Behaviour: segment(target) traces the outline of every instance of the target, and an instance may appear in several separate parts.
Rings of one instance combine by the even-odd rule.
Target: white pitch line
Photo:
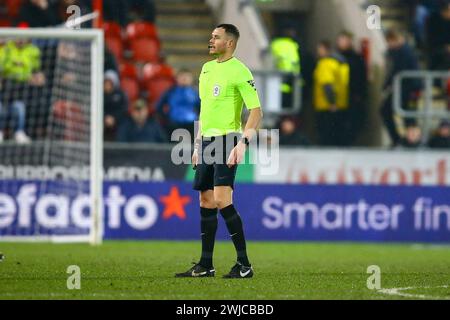
[[[449,288],[448,284],[443,286],[429,287],[412,287],[400,288],[382,289],[378,290],[378,293],[390,295],[395,295],[408,298],[421,299],[426,299],[445,300],[449,300],[450,298],[448,297],[441,297],[433,296],[422,294],[412,294],[403,292],[401,291],[406,291],[418,289],[428,289],[445,288]]]

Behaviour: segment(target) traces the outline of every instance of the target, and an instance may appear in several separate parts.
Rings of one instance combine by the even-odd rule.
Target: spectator
[[[119,69],[117,61],[115,57],[107,46],[106,44],[104,47],[104,68],[105,72],[110,70],[115,72],[118,73]]]
[[[126,3],[127,3],[132,14],[132,15],[136,16],[136,19],[144,20],[144,21],[152,23],[155,23],[156,19],[156,9],[155,4],[153,0],[127,0]]]
[[[26,144],[30,142],[29,137],[25,133],[24,128],[25,130],[25,106],[24,102],[19,100],[15,100],[8,106],[4,105],[0,100],[0,143],[2,143],[5,138],[3,130],[5,129],[6,123],[8,116],[8,108],[11,108],[12,117],[16,119],[16,124],[15,139],[17,143],[22,144]]]
[[[4,131],[8,117],[12,116],[15,126],[14,130],[15,132],[14,136],[17,143],[30,143],[30,138],[25,134],[26,111],[26,103],[25,105],[26,94],[31,87],[42,87],[46,81],[44,74],[40,71],[41,67],[41,53],[39,49],[28,41],[20,40],[15,41],[10,41],[0,48],[0,67],[2,82],[2,92],[6,92],[11,93],[7,96],[3,96],[0,107],[0,142],[4,140]]]
[[[114,21],[118,23],[124,28],[128,23],[128,0],[103,0],[103,13],[105,21]]]
[[[106,71],[104,79],[104,116],[105,114],[104,122],[104,137],[106,141],[115,141],[117,134],[117,129],[120,124],[120,122],[125,116],[127,112],[128,108],[128,100],[125,94],[120,87],[120,83],[118,75],[113,71]]]
[[[398,145],[400,138],[394,119],[394,109],[392,103],[394,78],[399,73],[403,71],[410,71],[419,70],[419,64],[418,59],[413,49],[407,43],[404,36],[395,30],[387,31],[386,40],[387,38],[388,50],[387,57],[389,68],[387,76],[384,86],[385,95],[386,97],[381,110],[381,115],[390,137],[393,146]],[[415,105],[417,98],[422,86],[420,80],[412,79],[407,79],[402,82],[402,88],[401,97],[404,110],[405,109],[412,109]]]
[[[293,106],[293,97],[295,81],[295,77],[300,75],[300,63],[301,61],[298,42],[296,40],[297,36],[297,32],[295,28],[291,27],[283,30],[281,35],[272,40],[271,49],[275,62],[276,69],[281,72],[286,73],[283,78],[283,82],[281,87],[282,95],[282,107],[284,108]]]
[[[286,116],[282,117],[278,126],[280,129],[280,137],[279,144],[282,146],[309,146],[310,144],[307,138],[300,132],[299,128],[298,119],[292,116]]]
[[[430,63],[430,69],[435,70],[446,70],[450,69],[450,1],[447,0],[442,3],[439,11],[429,17],[428,22],[427,39]]]
[[[450,79],[447,80],[447,81],[445,90],[447,95],[447,110],[450,111]],[[449,71],[450,73],[450,68]]]
[[[429,140],[428,146],[433,149],[450,149],[450,120],[443,120],[434,136]]]
[[[344,146],[349,145],[348,136],[348,125],[349,85],[349,67],[343,56],[332,55],[331,50],[331,44],[327,41],[323,41],[318,45],[317,52],[319,59],[317,66],[314,73],[314,106],[316,113],[316,119],[320,145],[327,146]]]
[[[22,6],[20,10],[19,15],[17,19],[16,24],[20,24],[25,23],[29,27],[34,28],[41,27],[45,27],[56,26],[62,22],[57,18],[57,12],[56,7],[53,3],[48,0],[26,0]]]
[[[183,69],[178,72],[176,79],[177,83],[162,96],[156,107],[159,113],[163,115],[163,117],[167,119],[167,129],[169,136],[175,129],[185,129],[189,131],[191,137],[194,137],[194,122],[198,120],[198,115],[200,107],[200,99],[198,93],[193,86],[193,75],[189,70]]]
[[[349,95],[349,121],[350,119],[348,134],[349,132],[349,141],[354,142],[364,126],[367,114],[367,107],[366,109],[368,90],[368,84],[367,69],[363,55],[358,54],[354,48],[353,40],[353,36],[350,32],[342,31],[337,38],[337,47],[338,51],[346,60],[350,68],[350,77],[349,84],[350,88]]]
[[[167,137],[160,125],[153,117],[149,119],[149,111],[146,102],[142,100],[137,100],[133,105],[131,111],[131,117],[129,117],[120,125],[118,133],[118,141],[126,143],[163,143],[167,142]]]
[[[420,147],[421,146],[422,134],[421,128],[419,127],[415,121],[410,121],[406,126],[406,130],[405,135],[404,137],[400,139],[400,146],[409,149],[416,149]]]
[[[416,43],[422,49],[426,41],[426,28],[427,22],[430,16],[431,15],[438,11],[439,7],[439,0],[413,0],[413,24],[412,29],[415,37]]]

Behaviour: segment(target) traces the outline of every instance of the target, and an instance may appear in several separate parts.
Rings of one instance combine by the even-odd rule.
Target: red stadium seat
[[[173,77],[159,77],[150,81],[146,84],[146,88],[149,95],[149,101],[153,104],[157,102],[166,91],[172,87],[175,83],[175,81]]]
[[[123,38],[121,26],[117,23],[115,22],[111,22],[107,21],[109,22],[104,22],[103,26],[104,34],[105,32],[105,37],[112,38],[118,38],[122,39]]]
[[[140,91],[139,86],[137,79],[132,78],[128,77],[125,77],[121,79],[121,86],[124,91],[127,95],[130,102],[131,103],[139,98]]]
[[[105,41],[107,46],[118,62],[122,61],[123,60],[124,46],[122,41],[120,38],[112,37],[105,37]]]
[[[135,23],[131,23],[127,26],[126,31],[127,39],[131,41],[132,40],[140,38],[149,38],[158,39],[157,29],[155,25],[151,23],[145,22],[133,22]]]
[[[119,61],[123,60],[124,47],[124,43],[121,26],[115,22],[105,22],[103,25],[105,36],[105,40],[106,44],[115,57]]]
[[[173,69],[169,66],[164,64],[158,64],[149,63],[145,64],[142,71],[143,73],[143,78],[141,82],[146,83],[157,77],[174,77],[174,73]]]
[[[138,71],[135,65],[134,65],[130,63],[124,63],[120,65],[120,74],[121,78],[131,78],[138,79]]]
[[[149,62],[157,63],[160,59],[160,47],[158,41],[153,39],[141,38],[133,40],[130,44],[130,48],[133,54],[133,58],[136,62],[140,62],[144,63]]]
[[[10,21],[5,19],[0,19],[0,27],[11,27],[12,25]]]
[[[22,3],[22,0],[6,0],[6,5],[8,9],[8,16],[12,18],[18,17]]]

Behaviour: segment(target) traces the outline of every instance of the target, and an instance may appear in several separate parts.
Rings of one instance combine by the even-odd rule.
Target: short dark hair
[[[395,29],[389,29],[386,33],[385,37],[386,37],[387,40],[391,40],[395,41],[400,39],[403,35],[402,34],[399,30]]]
[[[354,39],[354,34],[351,32],[347,30],[343,30],[339,33],[339,37],[340,36],[346,37],[352,40]]]
[[[177,75],[184,74],[188,74],[186,73],[192,74],[192,71],[189,69],[184,67],[182,68],[177,71]]]
[[[328,40],[322,40],[319,42],[319,46],[320,46],[324,47],[327,51],[331,51],[332,50],[332,46],[330,41]]]
[[[216,27],[216,28],[220,28],[224,29],[227,34],[232,36],[237,40],[239,40],[240,36],[240,34],[239,30],[235,25],[231,24],[221,24]]]

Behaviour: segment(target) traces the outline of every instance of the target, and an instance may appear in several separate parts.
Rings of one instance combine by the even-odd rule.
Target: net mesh
[[[24,236],[45,237],[59,235],[89,235],[89,229],[91,225],[89,187],[91,152],[91,59],[92,41],[82,40],[25,38],[10,38],[4,36],[0,38],[0,80],[1,85],[0,98],[0,236]]]

